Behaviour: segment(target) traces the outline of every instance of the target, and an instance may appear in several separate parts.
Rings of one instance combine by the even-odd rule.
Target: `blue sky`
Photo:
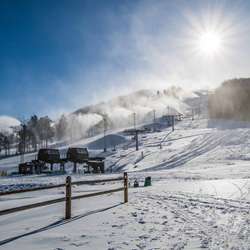
[[[157,0],[153,1],[141,0],[105,0],[76,0],[72,1],[56,0],[16,1],[15,0],[1,1],[0,12],[0,116],[11,116],[17,118],[21,116],[28,118],[35,114],[39,117],[47,115],[53,118],[58,118],[63,113],[70,113],[79,108],[137,90],[147,88],[153,88],[161,90],[171,85],[178,85],[185,89],[197,89],[207,87],[213,88],[220,85],[223,80],[238,77],[249,77],[250,33],[250,1],[233,1]],[[199,42],[202,36],[208,32],[216,33],[220,39],[220,47],[212,53],[206,53],[200,49]]]

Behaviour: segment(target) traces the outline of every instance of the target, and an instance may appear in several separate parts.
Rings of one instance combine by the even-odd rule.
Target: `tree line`
[[[54,122],[47,116],[39,118],[35,115],[34,115],[28,120],[21,119],[19,127],[12,127],[12,133],[8,132],[0,132],[0,154],[2,151],[5,156],[10,155],[10,151],[11,147],[15,148],[16,154],[23,154],[27,152],[35,152],[42,148],[47,148],[52,141],[64,142],[68,139],[69,140],[73,140],[82,138],[98,134],[104,132],[104,126],[103,121],[101,121],[95,125],[93,124],[89,127],[84,126],[84,123],[79,121],[76,115],[71,115],[67,117],[63,113],[60,118],[57,122]],[[112,123],[108,121],[106,123],[106,129],[112,128]]]
[[[11,146],[16,146],[16,154],[22,154],[28,152],[37,151],[38,147],[47,147],[49,141],[53,142],[53,138],[55,134],[55,130],[53,126],[52,120],[47,116],[39,118],[34,114],[28,121],[21,121],[19,127],[12,127],[12,133],[8,132],[4,132],[0,133],[0,153],[3,149],[5,156],[10,155],[10,150]]]
[[[216,89],[213,95],[211,95],[208,101],[208,106],[210,118],[228,119],[232,120],[245,121],[250,121],[250,117],[249,113],[250,107],[250,78],[238,78],[224,81],[220,87]]]

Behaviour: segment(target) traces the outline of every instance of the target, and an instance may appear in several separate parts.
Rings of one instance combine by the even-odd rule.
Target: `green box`
[[[151,177],[146,177],[145,180],[145,184],[144,185],[145,187],[150,186],[151,186]]]

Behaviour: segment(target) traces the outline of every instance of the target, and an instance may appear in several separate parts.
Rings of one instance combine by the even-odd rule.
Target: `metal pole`
[[[26,142],[26,126],[24,123],[23,127],[24,133],[24,153],[25,155],[25,150],[26,144],[25,146]]]
[[[106,152],[106,119],[105,118],[103,119],[104,123],[104,152]]]
[[[138,131],[134,132],[136,133],[136,151],[138,151]]]
[[[135,122],[135,117],[136,113],[133,113],[134,117],[134,131],[136,129]]]
[[[153,110],[154,114],[154,133],[156,131],[155,126],[155,110]]]

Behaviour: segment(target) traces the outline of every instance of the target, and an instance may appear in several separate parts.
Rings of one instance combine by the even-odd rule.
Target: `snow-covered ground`
[[[21,157],[14,157],[0,160],[0,170],[7,170],[8,176],[0,178],[0,191],[61,183],[64,183],[67,175],[72,175],[72,181],[112,178],[122,176],[124,171],[128,172],[129,182],[133,183],[135,179],[139,180],[140,188],[129,188],[129,203],[123,204],[123,192],[119,192],[90,198],[72,201],[72,219],[64,220],[65,204],[61,203],[0,216],[0,249],[126,249],[250,249],[250,168],[249,164],[250,154],[250,123],[221,120],[210,120],[196,114],[194,121],[189,117],[180,122],[176,121],[174,133],[166,124],[164,118],[158,119],[162,132],[147,133],[145,142],[140,133],[139,151],[135,151],[135,142],[130,135],[123,134],[123,129],[108,132],[107,145],[115,139],[117,151],[112,151],[109,144],[109,152],[103,154],[103,139],[102,135],[89,138],[66,146],[60,149],[61,154],[65,154],[68,147],[87,147],[91,156],[106,156],[105,167],[108,171],[111,165],[114,172],[96,175],[78,173],[72,174],[72,164],[67,165],[67,174],[55,175],[10,175],[16,170]],[[0,196],[0,210],[62,197],[66,194],[64,188],[52,189],[4,196]],[[73,186],[72,195],[76,195],[122,187],[123,183],[114,182],[91,185]],[[145,178],[151,176],[152,187],[143,187]],[[29,161],[35,158],[35,154],[25,155],[25,161]],[[124,146],[128,146],[128,150],[123,150]],[[83,168],[78,164],[78,171]]]

